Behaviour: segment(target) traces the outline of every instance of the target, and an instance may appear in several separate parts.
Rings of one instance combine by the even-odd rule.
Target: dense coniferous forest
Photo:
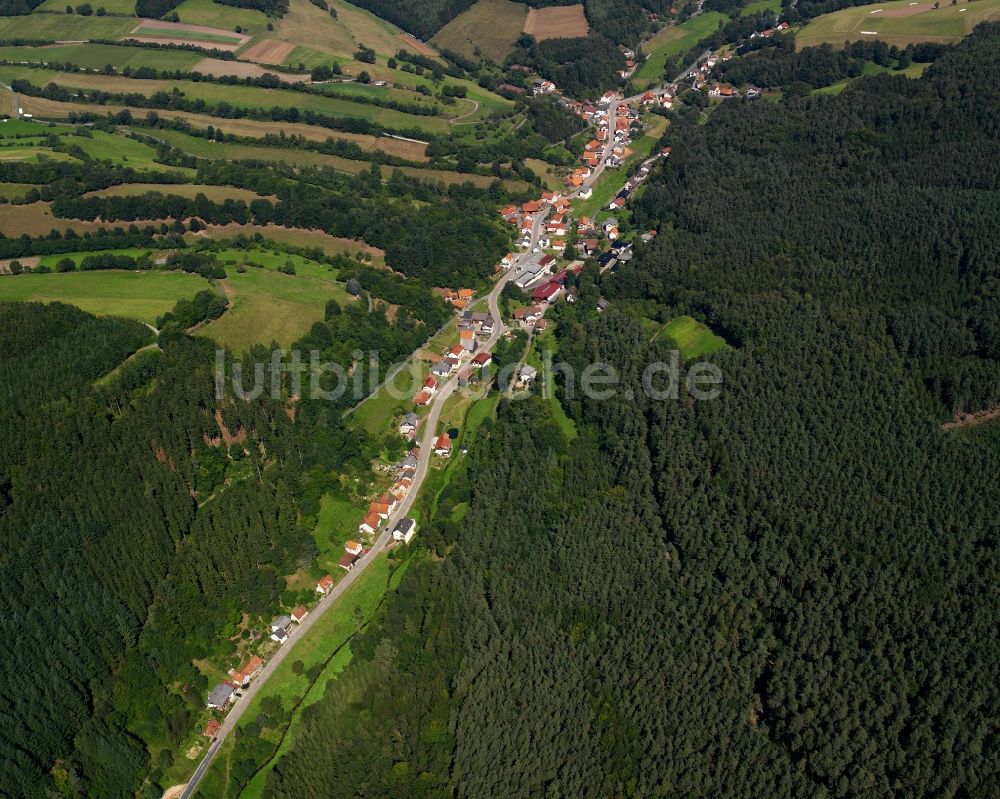
[[[556,312],[560,359],[576,370],[600,360],[616,367],[622,389],[605,401],[559,392],[579,435],[568,443],[547,399],[501,403],[496,424],[483,426],[466,476],[450,485],[422,536],[432,555],[410,570],[378,620],[353,643],[354,659],[321,700],[306,711],[300,733],[268,781],[273,797],[388,796],[678,796],[979,797],[1000,793],[997,712],[998,525],[996,512],[1000,435],[996,422],[952,431],[941,427],[954,411],[995,407],[999,402],[997,202],[1000,26],[984,26],[914,81],[886,76],[858,81],[839,96],[723,104],[704,125],[680,119],[668,132],[673,151],[634,212],[636,226],[657,226],[661,235],[600,287],[613,304],[604,314],[579,301]],[[712,401],[652,399],[642,388],[645,365],[669,360],[673,345],[666,336],[650,337],[647,315],[663,320],[691,313],[725,336],[731,347],[711,357],[725,376],[721,396]],[[451,521],[452,508],[470,502],[461,526]]]
[[[132,796],[150,760],[140,736],[174,743],[187,733],[192,715],[203,706],[206,681],[191,662],[219,646],[222,631],[246,613],[265,613],[285,586],[282,578],[314,555],[311,535],[298,527],[298,504],[309,469],[336,470],[353,458],[361,460],[362,442],[340,424],[339,415],[304,407],[293,425],[282,403],[262,398],[250,404],[213,398],[212,345],[181,335],[160,335],[160,346],[151,346],[152,333],[140,323],[94,318],[72,307],[57,304],[0,304],[0,376],[5,395],[0,417],[0,525],[3,634],[16,645],[4,647],[0,740],[0,784],[15,795],[41,796],[54,789],[92,797]],[[245,477],[218,491],[233,459],[245,463]],[[227,449],[218,445],[220,422],[244,441]]]

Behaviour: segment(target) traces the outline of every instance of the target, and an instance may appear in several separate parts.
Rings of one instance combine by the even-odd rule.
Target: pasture
[[[523,4],[509,0],[480,0],[453,19],[434,35],[431,42],[441,48],[457,52],[469,58],[475,58],[477,48],[481,55],[497,63],[502,63],[525,27],[528,15],[527,7]]]
[[[582,4],[565,6],[553,6],[542,8],[531,8],[528,12],[523,31],[533,36],[539,41],[555,38],[566,38],[583,37],[587,35],[589,28]]]
[[[236,26],[240,26],[244,33],[255,34],[266,30],[268,20],[267,15],[260,11],[215,3],[210,0],[184,0],[175,9],[182,23],[192,23],[197,25],[220,29],[224,31],[233,31]]]
[[[99,8],[103,7],[108,14],[131,16],[135,16],[135,4],[134,0],[99,0],[91,5],[95,8]],[[46,0],[42,4],[37,7],[36,11],[49,13],[64,14],[67,4],[64,0]]]
[[[0,234],[9,237],[27,235],[35,237],[48,234],[53,230],[63,231],[70,229],[77,233],[82,233],[96,230],[102,227],[113,229],[114,225],[108,225],[91,221],[57,218],[52,215],[50,202],[36,202],[31,204],[0,206]]]
[[[98,316],[118,316],[130,318],[154,325],[157,318],[172,309],[178,299],[189,297],[210,286],[202,277],[182,272],[146,271],[136,272],[107,270],[103,271],[36,274],[0,277],[0,301],[45,302],[58,301],[73,305]]]
[[[865,64],[862,77],[879,74],[899,75],[910,78],[919,78],[930,64],[922,63],[913,62],[907,67],[901,70],[880,66],[871,62]],[[839,94],[858,78],[849,78],[824,87],[814,90],[813,94],[826,94],[835,95]]]
[[[688,360],[711,354],[729,347],[724,339],[713,332],[709,327],[689,316],[680,316],[670,321],[660,332],[676,344],[683,357]]]
[[[23,196],[32,189],[38,187],[32,184],[18,183],[0,183],[0,198],[7,200],[17,199]],[[2,150],[0,150],[0,157],[2,157]]]
[[[641,45],[641,52],[647,55],[647,59],[637,70],[632,79],[633,84],[640,90],[662,81],[667,60],[688,51],[717,28],[719,24],[728,18],[719,12],[707,12],[691,18],[679,25],[665,27]]]
[[[963,1],[953,5],[945,3],[935,10],[931,1],[896,0],[892,2],[853,7],[817,17],[796,33],[796,45],[799,49],[824,43],[841,46],[845,43],[860,40],[878,39],[902,48],[909,44],[929,41],[955,43],[971,32],[978,23],[1000,19],[1000,0],[976,0],[972,2]]]
[[[307,332],[314,323],[323,319],[327,300],[335,299],[343,305],[353,301],[342,286],[329,280],[297,275],[287,275],[264,268],[250,267],[242,273],[227,265],[227,279],[219,281],[231,305],[224,315],[199,329],[198,335],[208,337],[234,352],[245,352],[254,344],[266,345],[274,342],[287,347]]]

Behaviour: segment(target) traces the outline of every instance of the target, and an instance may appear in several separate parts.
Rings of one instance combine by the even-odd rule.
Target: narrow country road
[[[434,445],[441,413],[448,399],[458,387],[457,375],[452,375],[433,397],[428,416],[422,421],[423,431],[419,438],[420,455],[410,490],[384,524],[383,529],[371,547],[348,573],[319,601],[302,623],[293,628],[289,641],[274,652],[261,671],[232,707],[222,723],[214,739],[180,795],[179,799],[191,799],[219,749],[238,724],[244,713],[270,677],[294,649],[297,642],[307,636],[311,628],[350,587],[391,541],[391,530],[410,510],[428,473],[434,454]],[[497,281],[486,298],[490,312],[494,319],[494,331],[482,345],[480,350],[491,351],[506,330],[499,308],[499,299],[504,287],[513,276],[522,258],[530,253],[539,240],[548,209],[538,214],[533,226],[531,243],[526,252],[518,255],[514,263]]]

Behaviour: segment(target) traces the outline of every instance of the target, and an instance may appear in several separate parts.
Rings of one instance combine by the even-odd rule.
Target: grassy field
[[[259,233],[267,240],[299,247],[319,247],[328,255],[343,253],[357,257],[365,252],[371,255],[373,265],[384,266],[384,252],[359,240],[336,237],[319,230],[281,227],[273,224],[265,225],[231,223],[227,225],[210,225],[196,234],[186,234],[186,239],[193,243],[204,239],[221,240],[231,239],[238,234],[249,236]]]
[[[182,23],[194,24],[215,27],[225,30],[233,30],[239,25],[244,33],[255,34],[266,30],[268,18],[263,12],[214,3],[210,0],[185,0],[175,9]]]
[[[12,200],[22,197],[30,190],[38,187],[33,184],[15,183],[0,183],[0,198],[7,200]],[[1,156],[3,151],[0,151]]]
[[[963,2],[953,5],[942,3],[940,8],[933,9],[933,4],[925,0],[911,6],[912,0],[896,0],[892,2],[848,8],[815,18],[796,34],[796,45],[799,49],[824,43],[840,46],[847,41],[878,39],[903,48],[907,44],[928,41],[954,43],[969,33],[979,22],[1000,19],[1000,0],[977,0],[971,3]]]
[[[392,380],[395,390],[391,393],[384,389],[364,400],[349,417],[356,424],[362,427],[369,433],[377,437],[383,437],[393,429],[395,417],[413,409],[412,397],[416,394],[429,371],[426,362],[411,360]],[[402,398],[395,398],[392,393],[402,394]],[[391,364],[383,364],[383,369],[388,369]]]
[[[209,286],[203,278],[191,274],[179,272],[123,272],[109,271],[58,273],[0,277],[0,300],[49,302],[58,301],[74,305],[90,313],[101,316],[123,316],[154,325],[157,318],[172,309],[178,299],[189,297]]]
[[[714,31],[720,22],[728,18],[719,12],[707,12],[691,18],[680,25],[666,27],[641,45],[641,51],[647,55],[647,59],[638,69],[632,79],[633,84],[640,90],[663,80],[666,61],[672,57],[685,52],[694,46],[702,39]]]
[[[106,254],[126,255],[134,258],[151,253],[152,251],[148,249],[132,248],[126,248],[122,249],[117,249],[88,252],[64,253],[41,256],[39,262],[42,265],[55,268],[59,261],[66,259],[72,260],[75,264],[79,265],[81,261],[89,255]]]
[[[165,49],[156,50],[136,47],[92,43],[82,44],[56,45],[41,47],[0,47],[0,60],[18,62],[39,63],[72,63],[87,69],[101,69],[108,64],[120,69],[127,67],[150,67],[166,70],[188,70],[202,58],[199,53]]]
[[[417,129],[432,133],[443,133],[449,128],[445,118],[414,115],[394,110],[347,100],[286,90],[217,84],[182,80],[144,80],[84,73],[67,73],[27,66],[0,66],[0,80],[7,83],[20,77],[42,87],[53,81],[63,87],[125,93],[134,92],[149,96],[161,91],[171,92],[174,87],[190,99],[200,99],[211,104],[226,102],[238,107],[263,109],[295,107],[339,118],[348,117],[365,118],[392,128]]]
[[[36,202],[27,205],[5,206],[0,209],[0,234],[10,237],[23,235],[36,236],[49,234],[53,229],[61,231],[71,229],[78,233],[93,231],[102,227],[113,228],[119,225],[105,224],[83,220],[57,218],[52,215],[49,202]],[[127,227],[127,223],[123,223],[119,226]]]
[[[479,0],[446,25],[430,40],[435,46],[457,52],[470,58],[475,57],[477,47],[481,56],[502,64],[523,30],[528,11],[526,5],[508,0]]]
[[[221,345],[235,352],[243,352],[253,345],[275,342],[285,347],[307,332],[314,322],[323,320],[326,301],[333,298],[343,305],[353,301],[342,287],[332,281],[297,275],[286,275],[264,268],[249,268],[242,274],[227,266],[227,279],[220,282],[231,304],[225,314],[199,330],[198,334],[211,338]]]
[[[135,16],[135,2],[132,0],[98,0],[92,4],[95,9],[103,7],[107,13],[112,14],[130,16]],[[45,0],[36,10],[42,12],[49,12],[53,13],[64,14],[67,4],[65,0]]]
[[[728,346],[724,339],[714,333],[709,327],[689,316],[681,316],[672,320],[661,329],[661,334],[669,337],[677,346],[685,359],[693,359],[722,350]]]
[[[62,14],[36,14],[26,16],[0,17],[0,39],[18,39],[57,41],[79,41],[91,39],[118,39],[127,34],[137,24],[134,18],[68,15]]]
[[[911,78],[919,78],[930,64],[926,63],[912,63],[907,67],[901,70],[885,67],[869,62],[864,66],[863,76],[882,74],[899,75]],[[834,95],[839,94],[857,78],[850,78],[813,91],[814,94],[829,94]]]
[[[240,200],[247,202],[261,198],[258,194],[250,190],[228,186],[219,186],[200,184],[175,184],[138,183],[134,184],[123,184],[87,193],[85,196],[137,196],[150,192],[158,192],[164,194],[193,198],[198,194],[203,194],[209,199],[216,202],[221,202],[227,199]]]
[[[747,16],[752,14],[761,13],[765,11],[771,11],[777,15],[780,11],[781,7],[781,0],[755,0],[745,5],[741,10],[741,16]]]

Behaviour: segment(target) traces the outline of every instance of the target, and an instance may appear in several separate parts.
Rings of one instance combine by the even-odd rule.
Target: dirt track
[[[437,57],[437,52],[430,46],[409,34],[399,34],[399,38],[403,45],[404,49],[410,49],[418,54],[430,57]]]

